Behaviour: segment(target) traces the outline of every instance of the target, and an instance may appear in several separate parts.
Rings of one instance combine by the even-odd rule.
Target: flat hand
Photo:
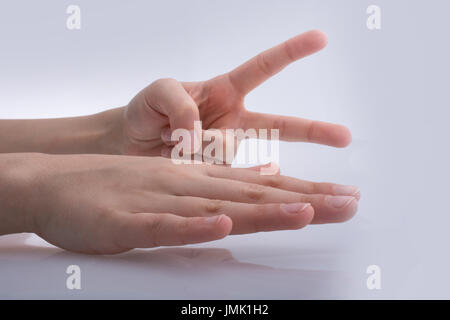
[[[226,235],[301,228],[311,223],[325,223],[342,222],[352,217],[357,209],[359,194],[356,188],[327,183],[315,183],[282,176],[261,176],[257,170],[235,169],[223,166],[197,165],[174,165],[171,160],[157,157],[88,155],[14,154],[7,156],[10,164],[7,176],[12,182],[7,184],[4,208],[15,208],[11,215],[27,222],[28,226],[15,232],[34,232],[52,244],[71,251],[108,254],[122,252],[130,249],[204,242],[222,238]]]
[[[345,126],[293,117],[257,113],[246,110],[244,106],[244,98],[249,92],[293,62],[320,50],[326,45],[327,39],[324,33],[314,30],[299,35],[259,54],[230,72],[202,82],[179,82],[173,79],[165,79],[157,80],[138,94],[127,106],[124,119],[125,144],[122,153],[137,155],[168,155],[174,143],[170,138],[172,130],[181,128],[192,130],[195,119],[202,121],[203,130],[213,129],[240,128],[246,130],[250,128],[259,129],[279,129],[279,139],[287,141],[300,141],[318,143],[342,148],[351,142],[351,134]]]

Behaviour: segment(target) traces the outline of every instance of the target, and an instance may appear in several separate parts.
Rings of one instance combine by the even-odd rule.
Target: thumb
[[[200,145],[202,135],[202,131],[198,107],[190,95],[186,91],[180,82],[174,79],[161,79],[154,82],[151,86],[148,99],[153,108],[160,113],[166,115],[169,119],[170,128],[164,128],[161,132],[161,137],[164,142],[170,143],[174,131],[178,129],[188,130],[191,137],[191,142],[195,148]],[[177,142],[179,141],[172,141],[172,144]]]

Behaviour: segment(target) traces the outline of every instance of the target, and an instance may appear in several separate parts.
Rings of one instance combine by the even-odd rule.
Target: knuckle
[[[280,187],[281,183],[281,177],[277,175],[268,175],[263,177],[263,184],[271,187],[276,188]]]
[[[176,80],[172,78],[161,78],[156,80],[152,83],[153,88],[154,87],[158,87],[157,88],[168,84],[171,83],[176,82]]]
[[[171,163],[170,160],[167,160],[170,162],[161,168],[160,175],[161,180],[164,180],[168,186],[172,186],[174,181],[178,182],[187,181],[195,181],[194,179],[199,178],[199,173],[196,166],[185,165],[181,166],[176,164]],[[189,189],[193,186],[188,183],[184,183],[178,186],[187,186]],[[189,166],[189,170],[185,169]]]
[[[318,199],[313,196],[309,196],[305,194],[299,194],[298,198],[298,202],[305,203],[310,203],[316,199]]]
[[[293,48],[291,46],[291,42],[289,41],[285,41],[284,44],[284,50],[287,57],[290,61],[295,61],[295,58],[293,54]]]
[[[272,76],[273,74],[273,73],[270,66],[266,60],[264,53],[262,53],[258,55],[256,60],[258,65],[260,69],[264,74],[268,76]]]
[[[312,194],[321,193],[317,191],[321,188],[318,185],[318,184],[311,182],[306,182],[304,185],[304,192],[308,194]]]
[[[278,129],[278,131],[279,137],[283,137],[285,135],[286,131],[286,122],[285,120],[280,118],[277,118],[273,120],[273,122],[272,126],[274,129]]]
[[[263,199],[265,195],[266,192],[264,187],[260,185],[252,184],[247,184],[249,185],[245,185],[242,189],[242,192],[244,196],[252,200],[259,201]]]
[[[322,182],[318,183],[314,183],[315,187],[315,193],[321,193],[330,194],[334,194],[335,186],[335,184],[327,182]]]
[[[157,80],[156,80],[150,84],[148,88],[150,91],[155,90],[157,90],[161,88],[164,84],[164,80],[163,79],[159,79]]]
[[[313,141],[315,131],[316,123],[317,122],[311,121],[310,121],[307,126],[306,135],[306,140],[309,141]]]
[[[175,111],[179,117],[181,117],[188,116],[194,112],[195,113],[198,111],[197,106],[190,101],[186,99],[185,100],[180,102],[177,107],[176,110],[172,110],[172,115]]]
[[[222,200],[210,199],[212,200],[206,200],[204,204],[204,208],[202,209],[208,213],[216,213],[220,212],[223,208],[225,204],[226,203]]]
[[[96,219],[98,224],[96,225],[101,225],[103,226],[110,225],[113,221],[115,217],[115,213],[112,209],[108,208],[98,208],[96,216]]]
[[[332,188],[332,184],[328,183],[320,182],[309,182],[305,185],[307,185],[307,188],[310,193],[319,194],[323,194],[332,193],[333,189]]]
[[[172,163],[165,163],[161,168],[160,174],[165,177],[169,176],[172,177],[178,177],[183,175],[183,170],[180,170],[180,168]]]
[[[179,233],[177,237],[177,244],[182,245],[186,245],[190,243],[189,239],[189,235],[192,229],[192,224],[190,220],[188,219],[184,219],[179,223],[178,228]]]
[[[198,165],[197,164],[197,168],[199,168],[199,173],[200,173],[206,177],[211,178],[211,177],[214,178],[217,176],[214,173],[213,169],[215,169],[214,167],[204,162],[203,162]]]

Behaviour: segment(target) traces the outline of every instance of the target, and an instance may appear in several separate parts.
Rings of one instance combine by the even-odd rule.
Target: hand
[[[198,165],[175,165],[170,160],[159,157],[141,157],[90,155],[11,154],[0,157],[1,178],[0,183],[0,234],[19,232],[34,232],[49,242],[67,250],[86,253],[107,254],[119,253],[134,248],[145,248],[195,243],[220,239],[231,233],[238,234],[266,231],[302,228],[310,223],[324,223],[341,222],[351,218],[356,211],[359,194],[356,188],[326,183],[314,183],[278,175],[272,176],[261,176],[257,170],[237,169],[222,166]]]
[[[292,117],[264,114],[247,111],[244,106],[244,97],[253,89],[291,63],[323,48],[327,41],[326,35],[319,31],[310,31],[293,38],[275,47],[263,52],[232,71],[207,81],[197,82],[179,82],[173,79],[165,79],[157,80],[138,94],[126,107],[123,124],[124,140],[121,153],[135,155],[168,156],[174,143],[170,137],[173,130],[181,128],[193,130],[194,120],[201,120],[204,130],[212,129],[239,128],[246,130],[250,128],[259,129],[279,129],[280,140],[291,141],[301,141],[317,143],[338,147],[343,147],[349,144],[351,140],[351,135],[348,129],[344,126]],[[202,133],[193,132],[197,137]]]

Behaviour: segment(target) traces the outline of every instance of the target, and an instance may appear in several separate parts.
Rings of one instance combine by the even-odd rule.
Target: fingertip
[[[316,49],[317,50],[319,50],[323,48],[327,45],[328,41],[328,37],[323,31],[316,29],[315,29],[307,32],[307,33],[310,37],[310,45]]]
[[[358,210],[358,207],[359,203],[357,199],[356,198],[350,202],[346,208],[346,210],[341,214],[339,218],[336,222],[345,222],[353,218]]]
[[[222,215],[206,218],[205,222],[211,225],[212,223],[213,227],[214,237],[216,239],[221,239],[229,235],[232,229],[232,222],[231,218],[223,214]]]
[[[311,204],[303,210],[302,219],[302,227],[303,227],[311,223],[314,217],[314,209]]]
[[[222,232],[223,230],[223,237],[231,233],[233,222],[232,224],[232,219],[226,215],[221,215],[221,217],[219,219],[219,227],[220,225]]]
[[[287,204],[281,204],[280,207],[284,215],[289,218],[289,228],[294,230],[302,228],[306,226],[311,223],[314,217],[314,209],[310,203],[289,203]]]
[[[352,141],[352,135],[350,129],[345,126],[341,125],[336,125],[336,128],[334,133],[334,137],[335,141],[334,146],[339,148],[343,148],[348,146]]]
[[[297,230],[305,227],[311,223],[314,217],[314,210],[312,206],[308,205],[297,217],[292,225],[292,229]]]
[[[298,35],[291,39],[287,42],[289,49],[290,55],[293,60],[297,60],[304,57],[312,54],[322,49],[327,45],[328,39],[325,33],[319,30],[311,30],[304,33]]]

